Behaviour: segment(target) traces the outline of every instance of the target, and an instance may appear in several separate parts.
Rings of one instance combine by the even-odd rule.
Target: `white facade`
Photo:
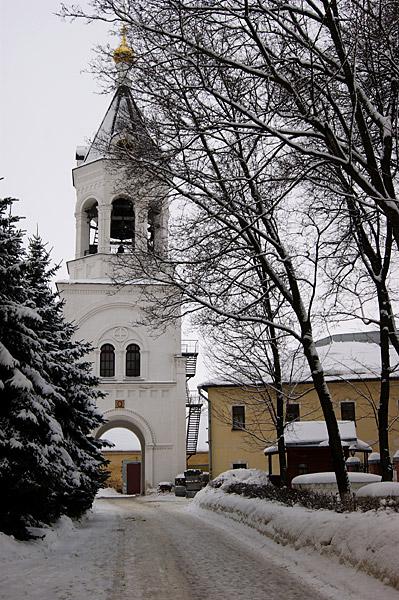
[[[113,272],[118,261],[118,242],[112,234],[112,224],[122,232],[119,246],[125,253],[146,252],[149,241],[149,211],[156,206],[152,213],[152,252],[161,253],[167,251],[168,208],[161,199],[166,192],[142,177],[123,186],[119,175],[108,168],[107,159],[95,154],[92,147],[85,157],[80,157],[73,174],[77,197],[75,214],[76,220],[76,258],[68,263],[69,280],[57,283],[58,288],[65,301],[65,317],[79,326],[76,337],[91,342],[94,348],[90,357],[95,374],[100,376],[101,388],[107,395],[97,403],[107,422],[96,433],[97,437],[112,427],[127,427],[137,435],[142,445],[142,491],[163,481],[173,481],[176,474],[184,470],[186,462],[185,433],[185,359],[181,353],[181,335],[179,322],[172,323],[160,331],[143,324],[143,291],[149,291],[163,302],[165,293],[162,286],[143,276],[119,289],[112,285]],[[122,102],[132,102],[130,109],[137,111],[128,89],[124,87],[118,89],[98,133],[115,136],[115,130],[104,131],[104,125],[111,120],[115,124]],[[105,376],[100,370],[100,355],[106,344],[114,349],[114,372]],[[128,347],[139,349],[139,374],[127,373],[126,354]],[[116,200],[129,203],[132,211],[131,221],[123,221],[124,217],[113,217]],[[90,221],[96,225],[95,239],[89,226]],[[131,235],[125,231],[131,223],[135,230]]]

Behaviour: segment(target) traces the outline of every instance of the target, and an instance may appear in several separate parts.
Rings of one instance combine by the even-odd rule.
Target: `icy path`
[[[92,517],[81,527],[67,530],[46,543],[27,544],[11,542],[8,549],[3,545],[0,554],[0,600],[233,600],[369,600],[373,599],[398,600],[398,593],[371,578],[312,555],[279,546],[248,528],[206,511],[191,512],[188,501],[171,496],[155,497],[142,498],[113,498],[98,500]]]

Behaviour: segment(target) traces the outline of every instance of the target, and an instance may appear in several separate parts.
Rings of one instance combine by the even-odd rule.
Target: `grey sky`
[[[111,98],[100,94],[100,87],[92,75],[84,72],[93,56],[92,48],[98,43],[113,42],[108,26],[100,23],[89,25],[82,22],[66,23],[54,15],[59,7],[59,0],[0,0],[0,77],[1,83],[0,106],[0,176],[5,177],[0,183],[0,197],[11,196],[21,199],[14,212],[25,217],[22,227],[29,233],[35,232],[37,223],[41,235],[53,249],[53,258],[58,262],[74,258],[74,206],[75,198],[71,175],[77,146],[93,135],[105,112]],[[64,264],[59,277],[66,275]]]

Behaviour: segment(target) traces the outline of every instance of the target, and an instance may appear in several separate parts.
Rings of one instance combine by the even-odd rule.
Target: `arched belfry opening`
[[[98,252],[98,205],[97,201],[93,199],[87,203],[84,209],[84,219],[82,235],[83,235],[83,241],[84,255],[95,254]]]
[[[113,419],[103,424],[96,433],[96,438],[107,440],[115,445],[112,447],[103,447],[102,451],[106,459],[109,460],[109,477],[108,484],[115,489],[125,494],[145,494],[145,439],[140,429],[133,423],[129,419],[125,420],[122,415],[117,419]]]
[[[112,203],[110,233],[111,252],[130,252],[134,250],[135,240],[135,214],[133,202],[129,199],[125,198],[117,198]]]

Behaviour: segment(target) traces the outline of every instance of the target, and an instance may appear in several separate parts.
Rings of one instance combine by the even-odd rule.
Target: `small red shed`
[[[325,421],[294,421],[286,424],[284,433],[287,461],[287,480],[289,485],[294,477],[301,474],[334,471],[332,458],[328,442],[328,434]],[[351,421],[338,421],[339,430],[345,458],[348,458],[350,453],[359,452],[367,453],[372,451],[369,446],[357,438],[355,422]],[[279,453],[277,446],[270,446],[263,451],[268,458],[269,475],[272,475],[272,456]]]

